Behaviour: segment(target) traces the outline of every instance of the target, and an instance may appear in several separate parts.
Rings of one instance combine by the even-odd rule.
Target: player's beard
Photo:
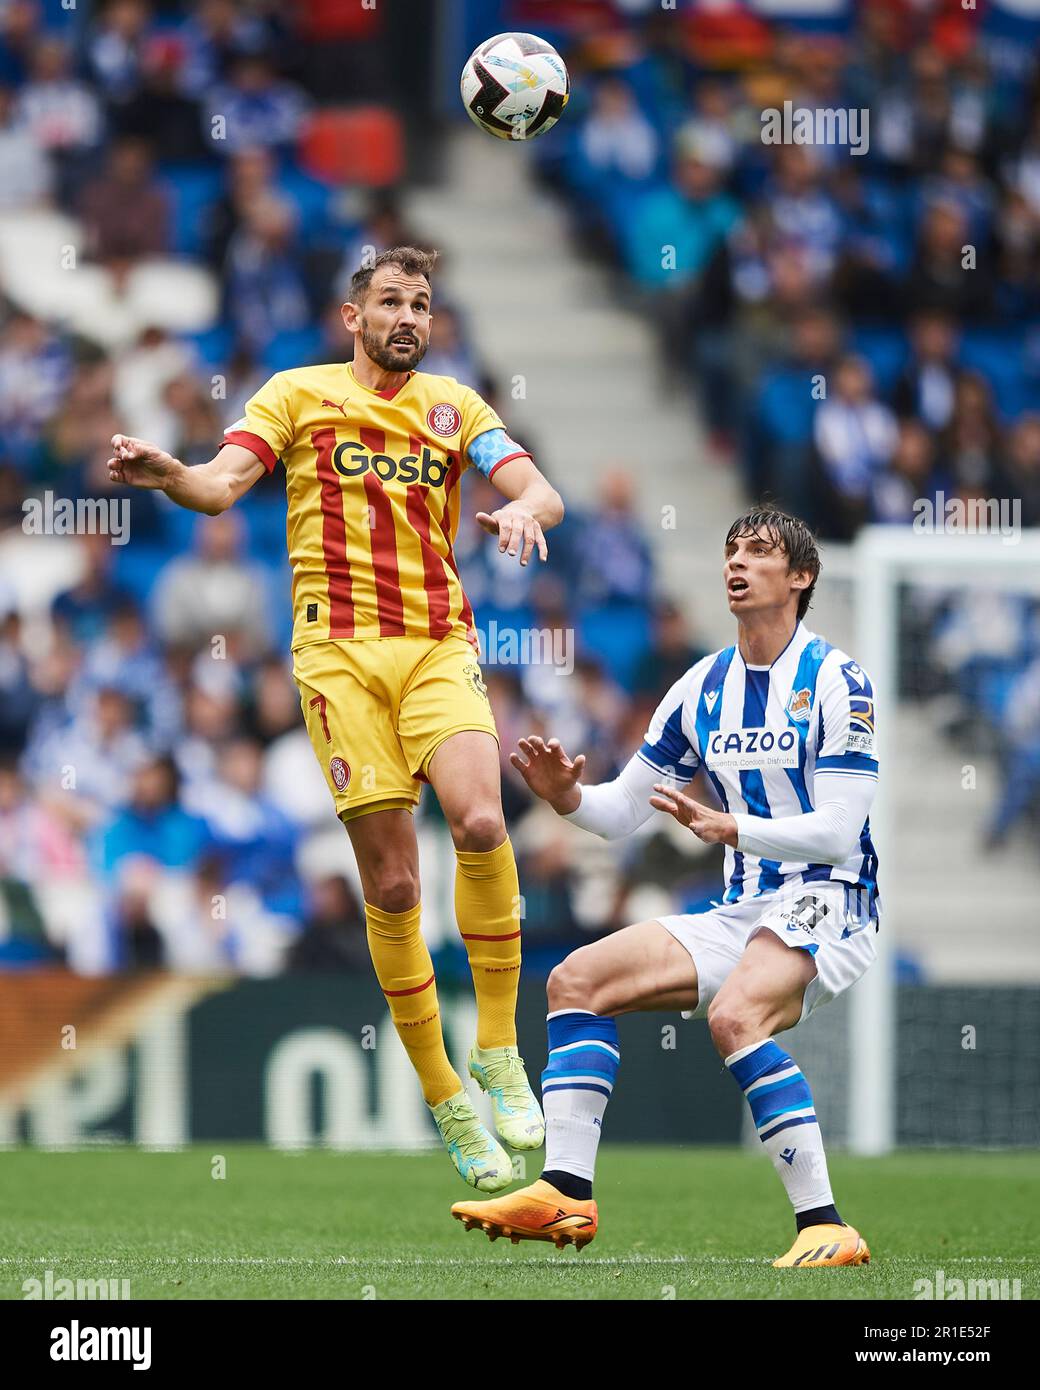
[[[406,357],[390,348],[390,341],[396,334],[390,334],[386,340],[381,340],[362,317],[362,344],[367,355],[374,363],[385,370],[393,372],[406,372],[414,370],[425,355],[429,343],[423,345],[417,338],[415,350]]]

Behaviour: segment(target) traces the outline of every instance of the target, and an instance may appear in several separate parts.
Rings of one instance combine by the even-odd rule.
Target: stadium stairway
[[[584,261],[569,234],[566,208],[541,189],[534,176],[532,148],[493,140],[472,129],[462,127],[448,138],[442,178],[410,193],[407,215],[446,255],[438,284],[466,319],[470,335],[500,387],[503,414],[520,439],[530,437],[539,459],[567,499],[584,507],[596,503],[598,477],[608,468],[621,467],[637,474],[639,515],[653,539],[661,589],[687,603],[694,592],[707,595],[694,615],[706,640],[725,637],[729,622],[718,574],[722,535],[741,503],[740,487],[734,471],[716,463],[693,405],[680,392],[664,390],[652,327],[634,311],[621,307],[608,271]]]

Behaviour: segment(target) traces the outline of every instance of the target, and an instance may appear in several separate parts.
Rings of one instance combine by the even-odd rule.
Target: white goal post
[[[968,590],[990,573],[1016,591],[1040,594],[1040,531],[1025,531],[1007,540],[999,535],[922,533],[908,527],[874,527],[863,529],[850,549],[855,641],[853,652],[872,678],[878,710],[877,749],[880,768],[879,785],[870,818],[872,839],[879,859],[879,881],[883,910],[882,930],[877,934],[878,962],[850,993],[848,1148],[857,1155],[887,1154],[896,1142],[897,1027],[895,965],[900,903],[886,883],[886,865],[891,866],[900,826],[894,823],[895,714],[899,700],[899,585],[906,582],[946,584]]]

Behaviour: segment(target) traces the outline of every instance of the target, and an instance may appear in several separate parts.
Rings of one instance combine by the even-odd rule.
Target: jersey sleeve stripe
[[[225,433],[220,447],[229,444],[237,444],[251,451],[260,459],[268,473],[272,472],[278,462],[278,458],[271,446],[261,437],[247,430],[232,430]]]
[[[636,755],[645,763],[655,771],[667,774],[668,770],[672,769],[686,773],[691,777],[697,772],[698,764],[685,762],[669,757],[666,749],[649,745],[644,743],[637,751]]]
[[[320,503],[322,515],[322,549],[327,578],[329,610],[329,637],[334,640],[354,637],[355,621],[350,564],[346,550],[346,529],[343,511],[343,492],[332,463],[332,455],[336,445],[336,435],[334,429],[323,429],[312,432],[311,442],[316,451],[316,470],[320,485]]]
[[[524,457],[531,458],[531,455],[525,450],[519,450],[497,461],[486,475],[490,481],[500,467],[518,458]]]
[[[845,754],[828,756],[819,759],[816,764],[816,772],[827,771],[846,772],[861,771],[877,773],[878,769],[878,761],[866,754],[851,752]]]

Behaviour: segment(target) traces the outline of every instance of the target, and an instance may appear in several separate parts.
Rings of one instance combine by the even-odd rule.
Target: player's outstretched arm
[[[534,735],[519,741],[519,749],[526,759],[511,753],[510,760],[536,794],[579,827],[606,839],[623,838],[647,821],[653,811],[648,799],[651,787],[663,774],[636,754],[613,781],[589,786],[580,784],[580,777],[585,765],[584,754],[571,761],[556,738],[545,742]]]
[[[520,551],[520,564],[526,565],[532,552],[536,547],[541,561],[546,561],[548,551],[543,532],[559,524],[564,514],[564,504],[559,494],[543,476],[528,455],[505,462],[493,472],[492,484],[510,500],[507,504],[491,513],[478,512],[475,519],[488,533],[499,536],[499,550],[515,556]]]
[[[232,505],[266,472],[264,463],[243,445],[227,444],[206,464],[189,467],[148,441],[117,434],[112,439],[113,456],[108,459],[108,474],[110,481],[144,489],[161,490],[176,503],[188,509],[215,516]]]
[[[551,739],[546,743],[536,735],[517,741],[521,756],[514,752],[510,754],[510,762],[521,774],[534,794],[548,803],[561,815],[567,815],[576,810],[581,801],[582,794],[578,784],[586,760],[584,755],[578,755],[573,761],[568,757],[557,739]]]

